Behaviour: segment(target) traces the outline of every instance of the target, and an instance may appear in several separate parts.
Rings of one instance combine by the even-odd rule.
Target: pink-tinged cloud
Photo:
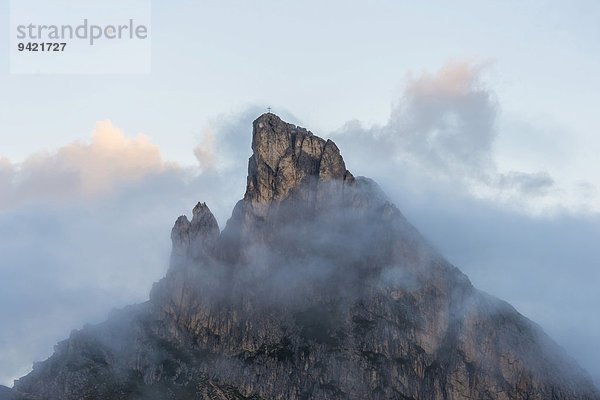
[[[356,160],[368,160],[362,167],[366,175],[379,177],[382,171],[394,171],[397,177],[402,176],[403,185],[410,185],[419,190],[446,185],[476,198],[485,198],[497,203],[509,205],[517,204],[519,208],[537,212],[542,210],[540,199],[547,198],[549,205],[555,204],[555,183],[553,177],[545,171],[504,171],[499,169],[496,159],[495,143],[498,136],[498,119],[500,108],[494,92],[483,83],[482,74],[490,63],[476,63],[465,61],[450,61],[434,73],[409,74],[403,94],[392,110],[388,121],[385,125],[366,127],[355,121],[349,123],[335,134],[341,148],[345,148],[345,154]]]
[[[0,207],[6,208],[27,200],[58,199],[68,196],[96,196],[107,192],[119,185],[137,181],[149,175],[162,173],[171,170],[180,169],[177,164],[163,161],[158,146],[152,144],[146,136],[139,134],[135,138],[126,137],[124,133],[108,120],[96,124],[89,142],[75,142],[53,151],[45,151],[31,155],[24,162],[12,164],[7,158],[0,159],[0,189],[3,194],[0,198]]]
[[[417,98],[427,96],[433,96],[439,98],[458,98],[471,95],[476,87],[480,86],[479,81],[481,72],[487,67],[486,63],[477,64],[466,61],[449,61],[434,74],[425,71],[417,78],[412,77],[412,72],[409,76],[409,82],[404,94],[410,97]],[[485,90],[481,87],[480,90]]]

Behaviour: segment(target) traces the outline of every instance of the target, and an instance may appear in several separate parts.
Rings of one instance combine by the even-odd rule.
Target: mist
[[[600,382],[600,351],[593,350],[600,334],[600,318],[595,309],[600,300],[596,285],[600,280],[600,218],[596,212],[579,206],[575,209],[554,205],[552,194],[561,189],[548,171],[500,171],[495,160],[498,108],[492,92],[475,85],[475,94],[471,93],[479,69],[466,67],[458,86],[445,94],[448,106],[453,104],[453,95],[466,99],[459,108],[452,108],[452,119],[436,119],[451,137],[467,128],[467,136],[460,136],[457,142],[436,139],[434,148],[427,148],[420,132],[432,129],[418,124],[428,116],[447,111],[438,101],[431,110],[427,105],[436,82],[429,76],[416,81],[403,98],[404,108],[395,108],[387,126],[370,127],[354,120],[331,134],[315,131],[321,137],[331,136],[337,143],[351,172],[374,178],[407,218],[446,258],[469,276],[475,286],[514,305],[519,311],[536,322]],[[105,191],[93,194],[63,170],[56,186],[52,184],[57,159],[52,155],[32,170],[31,164],[15,165],[3,159],[2,179],[4,204],[0,212],[0,280],[3,284],[0,299],[4,319],[0,339],[0,383],[12,386],[12,380],[28,372],[33,362],[50,356],[54,344],[67,336],[72,329],[104,320],[111,309],[148,300],[151,285],[167,273],[171,246],[169,233],[177,216],[187,214],[197,201],[206,201],[223,229],[236,201],[243,196],[250,145],[251,121],[260,113],[257,106],[241,112],[215,117],[193,150],[199,165],[183,166],[168,164],[161,160],[151,166],[135,166],[136,173],[123,180],[121,174],[103,175]],[[33,170],[51,173],[35,179],[46,182],[37,193]],[[407,116],[412,117],[408,139],[397,140],[406,129]],[[393,266],[382,275],[389,279],[399,279]],[[426,96],[415,88],[419,83],[427,87]],[[285,271],[272,279],[288,281]],[[302,122],[289,113],[284,113],[291,122]],[[68,171],[81,177],[71,163]],[[473,115],[477,122],[462,123]],[[411,109],[411,100],[421,108]],[[48,192],[42,188],[63,188]],[[328,273],[315,267],[314,273]]]
[[[600,281],[600,217],[594,195],[598,189],[593,184],[579,180],[564,181],[550,173],[574,158],[550,151],[548,157],[542,158],[539,152],[553,145],[543,141],[544,137],[531,126],[526,131],[504,132],[507,126],[499,100],[493,90],[481,77],[489,65],[450,62],[437,72],[408,77],[403,95],[391,110],[389,120],[383,125],[368,125],[358,121],[351,121],[330,135],[342,150],[350,171],[375,179],[408,219],[445,257],[469,276],[475,286],[512,304],[527,317],[540,324],[545,331],[571,354],[592,374],[596,384],[600,386],[600,352],[592,350],[600,334],[600,319],[596,311],[600,298],[597,286]],[[501,167],[503,154],[500,149],[518,154],[523,158],[536,158],[539,169],[507,170]],[[512,147],[500,142],[503,136],[511,137]],[[561,131],[556,141],[564,140],[565,133]],[[516,141],[515,134],[523,136],[522,141]]]
[[[4,157],[0,170],[0,280],[3,288],[0,292],[0,307],[3,317],[0,339],[0,383],[11,387],[13,380],[29,372],[34,361],[40,361],[50,356],[56,343],[87,323],[96,323],[105,320],[111,309],[146,301],[153,283],[162,278],[168,269],[171,246],[169,233],[177,216],[187,213],[199,198],[208,201],[224,224],[236,200],[243,195],[247,157],[251,154],[249,128],[252,118],[250,110],[229,119],[227,127],[221,130],[223,139],[209,149],[216,164],[208,165],[199,159],[198,165],[184,167],[162,161],[158,149],[147,141],[137,142],[127,138],[109,122],[102,125],[108,136],[97,137],[88,143],[75,142],[57,149],[32,154],[24,163],[14,164]],[[153,163],[134,161],[151,153]],[[241,139],[245,144],[232,147],[231,141]],[[215,118],[214,126],[220,127],[220,118]],[[199,147],[206,143],[199,138]],[[94,185],[99,178],[103,185]],[[107,170],[103,166],[107,163],[111,164]]]

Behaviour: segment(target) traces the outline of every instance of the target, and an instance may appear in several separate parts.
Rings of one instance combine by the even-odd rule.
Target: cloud
[[[531,173],[513,172],[515,171],[500,175],[499,175],[497,183],[498,187],[509,189],[513,188],[517,191],[526,195],[531,194],[542,194],[553,187],[555,183],[553,178],[546,172]]]
[[[215,143],[215,139],[214,134],[210,126],[207,126],[205,130],[200,144],[194,149],[194,153],[199,163],[202,170],[209,170],[215,167],[216,159],[216,155],[214,152]]]
[[[466,62],[450,62],[433,75],[424,72],[420,77],[410,79],[401,102],[393,111],[385,133],[418,162],[427,165],[437,173],[441,171],[448,171],[471,174],[490,168],[490,156],[496,133],[495,127],[497,107],[493,94],[482,86],[479,81],[479,76],[484,66],[471,64]]]
[[[62,147],[52,152],[46,151],[33,154],[20,164],[13,164],[6,158],[0,159],[0,189],[4,195],[0,199],[0,207],[6,208],[27,200],[46,199],[64,199],[74,196],[95,196],[109,191],[119,185],[137,181],[148,175],[161,173],[180,168],[174,163],[167,163],[162,160],[158,147],[150,143],[149,139],[141,134],[134,138],[125,137],[124,133],[109,121],[96,123],[89,143],[77,142]]]
[[[556,194],[554,178],[546,170],[528,171],[500,170],[496,162],[495,145],[498,135],[500,108],[494,92],[483,83],[481,76],[490,64],[450,61],[434,74],[424,72],[418,76],[409,74],[404,92],[398,103],[393,106],[388,122],[381,126],[366,127],[358,121],[351,121],[332,134],[340,146],[350,150],[350,155],[362,174],[378,177],[382,171],[394,172],[407,184],[414,185],[416,189],[442,185],[457,186],[475,196],[490,199],[520,208],[526,205],[533,209],[539,205],[539,197]]]
[[[159,148],[142,135],[129,137],[109,121],[98,123],[87,141],[72,143],[53,150],[32,154],[21,164],[0,156],[0,310],[3,328],[0,332],[0,384],[12,385],[12,380],[28,372],[34,362],[50,356],[54,345],[68,336],[70,330],[105,319],[109,309],[147,300],[152,283],[163,277],[167,269],[170,249],[170,231],[177,216],[188,213],[198,201],[207,201],[222,226],[230,215],[236,201],[243,196],[247,160],[251,152],[251,122],[257,115],[251,111],[234,115],[224,115],[211,121],[210,137],[199,144],[205,150],[197,165],[182,166],[163,160]]]
[[[497,110],[497,105],[493,95],[479,83],[479,74],[485,66],[451,62],[447,64],[435,74],[424,73],[416,78],[409,75],[408,82],[401,100],[393,107],[388,124],[365,129],[355,120],[336,133],[339,135],[345,134],[345,129],[354,136],[362,136],[363,140],[374,141],[376,145],[375,151],[383,151],[395,160],[425,167],[431,174],[458,175],[474,175],[491,167],[491,155],[492,145],[497,133],[495,129]]]

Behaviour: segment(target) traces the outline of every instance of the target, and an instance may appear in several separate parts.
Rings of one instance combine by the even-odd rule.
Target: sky
[[[600,273],[600,115],[596,108],[600,101],[600,6],[597,2],[443,1],[227,1],[151,1],[151,72],[138,74],[74,74],[36,75],[10,74],[8,40],[0,40],[0,321],[0,384],[12,385],[12,380],[30,371],[32,363],[50,356],[54,344],[85,324],[102,321],[111,309],[146,300],[152,284],[166,272],[170,248],[169,232],[177,216],[190,213],[197,201],[206,201],[223,228],[235,202],[243,196],[252,121],[269,107],[283,118],[336,141],[351,172],[375,178],[410,221],[481,289],[507,301],[546,330],[600,383],[600,317],[598,313]],[[9,2],[0,3],[0,32],[8,32]]]

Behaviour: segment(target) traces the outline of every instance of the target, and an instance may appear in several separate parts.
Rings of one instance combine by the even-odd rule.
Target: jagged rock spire
[[[177,264],[177,259],[189,256],[193,258],[197,258],[205,253],[208,249],[212,248],[220,233],[218,223],[206,203],[199,202],[193,209],[193,215],[191,223],[186,216],[180,216],[176,221],[171,233],[171,237],[173,246],[172,255],[172,264]]]
[[[345,181],[353,181],[352,174],[346,170],[346,166],[337,146],[333,141],[320,138],[305,129],[283,121],[278,116],[267,112],[254,121],[253,126],[252,146],[253,154],[249,161],[247,187],[245,200],[254,203],[269,203],[283,200],[291,195],[297,189],[307,184],[334,180]]]
[[[199,202],[193,209],[193,217],[190,226],[191,241],[205,239],[219,235],[219,227],[215,218],[205,202],[203,203]]]

